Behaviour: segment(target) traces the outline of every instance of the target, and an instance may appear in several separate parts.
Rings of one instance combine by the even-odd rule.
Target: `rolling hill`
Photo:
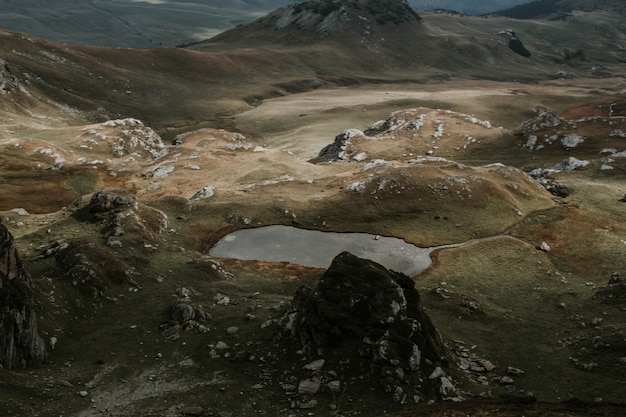
[[[623,15],[626,11],[626,5],[622,2],[618,0],[605,0],[592,2],[583,0],[537,0],[499,11],[494,13],[495,14],[518,19],[545,19],[556,20],[571,17],[573,12],[591,12],[604,11]]]
[[[206,41],[179,48],[128,49],[58,43],[29,34],[0,30],[0,340],[0,415],[39,416],[275,416],[344,415],[365,416],[617,416],[626,414],[624,399],[626,212],[624,177],[626,170],[626,88],[622,15],[599,8],[558,21],[465,16],[413,10],[400,0],[319,0],[288,5]],[[246,229],[266,227],[338,235],[347,247],[330,259],[328,270],[305,262],[327,248],[323,240],[301,241],[290,232],[277,241],[264,236],[246,242]],[[410,277],[345,252],[362,250],[354,232],[393,259],[406,260],[408,246],[426,255],[426,267]],[[224,240],[261,259],[217,257],[211,249]],[[256,251],[259,246],[279,255],[296,252],[289,261],[263,259]],[[261,2],[236,2],[245,9]]]
[[[196,0],[181,2],[173,1],[140,2],[131,0],[95,1],[81,0],[77,1],[57,0],[32,0],[20,2],[1,0],[0,5],[0,28],[26,33],[59,42],[116,47],[148,48],[169,47],[205,39],[240,24],[247,23],[289,2],[285,0],[243,1]]]

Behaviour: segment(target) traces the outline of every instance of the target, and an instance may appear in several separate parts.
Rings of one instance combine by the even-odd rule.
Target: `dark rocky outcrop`
[[[153,240],[168,228],[168,220],[167,215],[161,211],[138,202],[136,195],[128,191],[116,189],[106,189],[101,191],[94,193],[88,204],[76,213],[77,217],[83,221],[99,221],[103,226],[102,231],[110,246],[122,246],[122,242],[116,239],[130,232],[145,242]]]
[[[31,278],[24,268],[16,249],[13,238],[4,225],[0,224],[0,365],[6,369],[23,368],[40,364],[45,361],[47,354],[44,342],[38,334],[36,314],[34,310],[34,293]]]
[[[529,52],[518,37],[511,37],[508,44],[509,48],[515,52],[516,53],[524,57],[530,57],[531,55],[530,50]]]
[[[595,296],[596,298],[601,300],[602,303],[614,305],[623,304],[626,299],[626,278],[622,277],[618,272],[613,272],[611,276],[606,287],[598,291]]]
[[[99,213],[113,211],[123,211],[137,208],[137,199],[135,195],[126,191],[109,189],[97,192],[93,195],[89,204],[89,211],[93,213]]]
[[[86,239],[76,239],[71,241],[62,249],[57,251],[55,256],[56,264],[55,272],[61,279],[68,280],[82,293],[90,298],[107,297],[108,291],[112,284],[122,284],[127,283],[136,288],[141,288],[133,278],[133,269],[108,249]]]
[[[351,139],[359,136],[363,136],[363,132],[357,129],[347,129],[337,135],[332,143],[326,146],[319,152],[318,156],[309,162],[318,163],[331,162],[341,160],[347,160],[351,159],[346,155],[346,150],[351,143]]]
[[[446,352],[437,330],[423,309],[419,294],[410,278],[404,274],[388,270],[378,263],[343,252],[336,257],[315,288],[303,286],[297,290],[290,310],[285,314],[280,323],[290,336],[296,339],[301,349],[309,358],[322,357],[334,365],[353,361],[349,372],[366,372],[368,375],[356,375],[371,381],[392,395],[395,402],[402,403],[417,398],[437,399],[457,395],[450,379],[442,369],[446,363]]]

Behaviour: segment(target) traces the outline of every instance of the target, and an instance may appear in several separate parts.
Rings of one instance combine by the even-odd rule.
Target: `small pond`
[[[328,268],[335,256],[342,252],[347,251],[358,257],[370,259],[390,269],[412,276],[426,269],[431,263],[430,255],[434,250],[459,245],[450,245],[428,248],[421,248],[408,243],[398,238],[385,237],[364,233],[340,233],[309,230],[288,226],[275,225],[263,227],[238,230],[222,238],[210,251],[210,255],[215,257],[278,262],[287,262],[312,267]]]

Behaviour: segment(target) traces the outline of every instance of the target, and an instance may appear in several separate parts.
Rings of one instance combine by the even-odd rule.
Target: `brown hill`
[[[549,24],[531,21],[513,21],[503,18],[482,18],[423,13],[421,18],[401,2],[351,1],[338,7],[335,1],[317,1],[289,6],[251,24],[234,29],[190,49],[171,48],[138,50],[63,45],[26,35],[0,31],[0,53],[3,89],[15,92],[2,97],[2,108],[17,110],[35,107],[68,120],[74,120],[78,115],[74,110],[84,111],[90,122],[122,117],[134,117],[144,121],[168,139],[191,127],[226,127],[231,124],[230,115],[243,111],[259,100],[330,85],[341,85],[373,82],[424,81],[458,78],[534,81],[569,76],[605,76],[622,73],[619,64],[623,60],[620,34],[626,31],[620,15],[591,13],[576,20]],[[509,46],[512,31],[532,55],[528,58],[520,57]]]
[[[286,7],[252,23],[225,32],[207,41],[191,46],[195,50],[216,52],[244,48],[254,48],[289,54],[291,60],[315,71],[317,76],[329,81],[341,77],[345,80],[376,80],[381,81],[442,78],[458,76],[474,78],[532,80],[556,78],[564,63],[572,65],[567,51],[584,50],[586,62],[603,65],[619,63],[622,58],[619,52],[623,25],[618,13],[593,12],[574,20],[546,25],[540,22],[518,22],[498,17],[481,18],[422,12],[418,15],[401,1],[380,2],[371,0],[340,2],[328,0],[316,0]],[[511,36],[518,47],[511,47]]]

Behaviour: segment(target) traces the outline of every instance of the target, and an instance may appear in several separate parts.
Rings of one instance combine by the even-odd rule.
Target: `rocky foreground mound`
[[[311,359],[318,358],[316,362],[327,363],[345,379],[354,378],[367,381],[374,387],[381,388],[391,395],[396,403],[417,402],[456,396],[456,391],[450,379],[442,369],[446,363],[444,346],[437,331],[422,306],[419,293],[414,287],[414,282],[404,274],[388,270],[378,263],[343,252],[336,257],[315,288],[304,286],[299,288],[294,297],[292,306],[280,322],[290,338],[295,338],[300,349]],[[318,387],[325,382],[324,373],[308,380],[306,386]]]
[[[23,368],[28,366],[40,364],[45,361],[47,355],[45,346],[37,331],[37,320],[33,305],[35,300],[30,276],[25,270],[17,253],[13,238],[4,225],[0,224],[0,366],[6,369]]]

